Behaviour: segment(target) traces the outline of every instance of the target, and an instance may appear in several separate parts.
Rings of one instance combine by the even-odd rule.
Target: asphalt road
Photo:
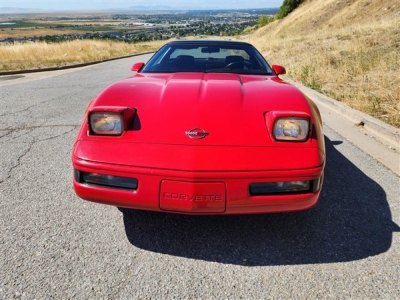
[[[327,157],[325,184],[320,202],[313,210],[295,213],[240,216],[186,216],[129,210],[87,202],[75,197],[71,183],[72,171],[70,159],[71,148],[88,102],[107,85],[130,75],[130,66],[140,58],[129,58],[74,70],[9,77],[0,77],[0,216],[1,220],[0,299],[131,299],[135,298],[158,299],[226,298],[233,299],[308,299],[313,298],[394,299],[400,296],[400,237],[399,228],[400,220],[399,177],[330,128],[325,126]]]

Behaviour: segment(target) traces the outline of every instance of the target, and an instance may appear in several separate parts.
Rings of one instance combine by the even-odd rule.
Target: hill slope
[[[303,4],[285,18],[274,22],[249,35],[241,38],[251,42],[265,55],[271,64],[282,64],[287,68],[288,76],[351,106],[374,116],[396,127],[400,127],[400,0],[306,0]]]

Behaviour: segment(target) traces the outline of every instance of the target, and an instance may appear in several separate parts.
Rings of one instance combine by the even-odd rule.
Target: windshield
[[[174,43],[168,44],[162,47],[150,60],[143,69],[141,73],[162,73],[185,72],[202,72],[207,73],[211,72],[226,73],[232,73],[270,75],[274,74],[271,68],[262,56],[252,45],[244,44],[226,43],[228,44],[204,43],[197,44],[191,43]]]

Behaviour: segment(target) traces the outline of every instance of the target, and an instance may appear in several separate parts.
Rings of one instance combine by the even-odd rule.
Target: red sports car
[[[133,76],[109,86],[89,104],[85,118],[73,148],[72,160],[74,171],[73,185],[77,196],[87,200],[126,208],[189,214],[237,214],[283,212],[309,209],[317,203],[322,187],[325,162],[325,148],[320,114],[315,104],[297,89],[280,79],[278,75],[285,74],[285,68],[277,65],[270,66],[252,44],[234,41],[189,40],[168,42],[146,63],[135,63],[131,70],[138,72]]]

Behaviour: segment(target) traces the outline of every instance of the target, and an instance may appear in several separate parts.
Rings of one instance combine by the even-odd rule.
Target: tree
[[[277,15],[277,18],[280,19],[284,18],[286,16],[298,7],[303,1],[304,0],[284,0],[284,1]]]
[[[263,15],[262,17],[261,15],[258,21],[258,27],[260,28],[266,25],[270,22],[271,22],[271,18],[270,18],[267,16]]]

